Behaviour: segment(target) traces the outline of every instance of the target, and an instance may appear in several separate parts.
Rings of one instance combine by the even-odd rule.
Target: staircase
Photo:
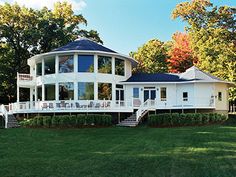
[[[144,103],[140,105],[139,109],[133,114],[129,117],[125,119],[118,124],[116,125],[120,126],[131,127],[135,127],[139,124],[142,119],[150,110],[154,110],[156,109],[155,107],[156,103],[155,100],[151,100],[149,99],[144,102]]]
[[[0,109],[0,115],[2,115],[5,120],[5,128],[15,128],[20,126],[14,115],[8,112],[3,104],[2,106],[1,104]]]

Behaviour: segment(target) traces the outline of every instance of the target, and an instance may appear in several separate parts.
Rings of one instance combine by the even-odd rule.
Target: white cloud
[[[77,12],[81,10],[86,7],[86,2],[83,0],[11,0],[11,3],[17,2],[18,4],[37,9],[40,9],[46,6],[47,7],[50,9],[52,9],[54,4],[55,3],[59,1],[61,2],[66,1],[73,5],[72,6],[72,7],[75,12]],[[8,2],[9,4],[9,0],[0,0],[0,4],[4,2]]]

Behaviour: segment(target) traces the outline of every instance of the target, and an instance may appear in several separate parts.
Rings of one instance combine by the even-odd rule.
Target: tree
[[[187,29],[191,38],[191,46],[193,50],[194,54],[198,58],[198,62],[197,66],[203,70],[223,79],[225,79],[232,82],[236,82],[236,16],[236,8],[225,6],[217,7],[213,7],[213,4],[208,0],[194,0],[191,2],[187,2],[181,3],[177,5],[172,14],[174,19],[179,17],[183,20],[189,23],[189,25]],[[230,92],[230,99],[232,100],[236,99],[236,90],[234,87]]]
[[[141,47],[140,48],[139,47],[137,52],[132,52],[131,51],[130,56],[134,58],[139,62],[137,66],[134,71],[135,72],[145,72],[150,73],[163,72],[167,72],[167,68],[166,57],[167,59],[166,49],[164,43],[156,39],[154,39],[149,41]]]
[[[193,64],[197,62],[197,61],[196,57],[193,56],[193,52],[191,48],[190,47],[190,39],[189,35],[185,33],[180,33],[178,32],[174,34],[172,38],[173,41],[171,46],[168,52],[168,57],[167,61],[168,61],[169,72],[176,73],[184,72],[184,71],[192,66],[193,66]]]
[[[36,54],[41,53],[48,52],[55,48],[66,44],[76,39],[80,35],[90,38],[95,41],[102,43],[98,33],[94,30],[88,31],[80,29],[80,24],[86,25],[87,23],[86,19],[81,14],[77,15],[73,12],[71,5],[65,2],[61,3],[57,2],[53,10],[46,9],[46,7],[40,10],[36,10],[20,6],[16,3],[12,5],[5,3],[4,5],[0,5],[0,66],[0,98],[1,102],[11,102],[15,100],[16,92],[16,72],[28,72],[27,59]]]

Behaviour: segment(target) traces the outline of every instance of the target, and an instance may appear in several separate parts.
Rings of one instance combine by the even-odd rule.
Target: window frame
[[[182,96],[183,96],[183,101],[188,101],[188,92],[183,92]],[[187,94],[185,95],[185,94]],[[187,95],[187,96],[186,96]]]
[[[135,98],[139,99],[140,97],[140,88],[138,87],[133,87],[133,98]],[[137,93],[135,91],[136,89]],[[137,94],[137,95],[136,96],[136,94]]]
[[[167,101],[167,87],[160,87],[160,100],[163,101]],[[165,93],[166,94],[162,95],[163,92],[162,91],[165,91]],[[164,89],[165,90],[163,90],[163,89]],[[166,97],[163,97],[164,96]]]

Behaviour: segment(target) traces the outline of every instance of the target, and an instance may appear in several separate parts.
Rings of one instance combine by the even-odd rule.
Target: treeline
[[[234,7],[223,6],[219,7],[214,6],[209,0],[192,0],[194,1],[179,3],[172,12],[172,19],[180,18],[185,22],[187,22],[186,31],[185,33],[176,32],[172,37],[172,40],[167,42],[163,42],[157,39],[152,39],[142,46],[135,52],[131,52],[130,55],[140,62],[134,72],[147,72],[151,73],[160,72],[171,72],[178,73],[183,72],[188,68],[195,65],[202,70],[222,79],[232,82],[236,82],[236,8]],[[230,93],[230,100],[236,100],[236,88],[231,88]]]

